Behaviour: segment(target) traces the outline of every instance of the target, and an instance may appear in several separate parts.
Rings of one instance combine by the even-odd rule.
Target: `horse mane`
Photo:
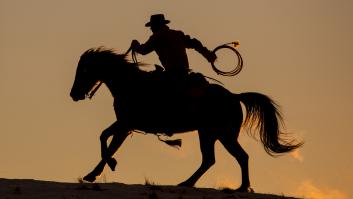
[[[125,54],[119,54],[112,48],[107,48],[103,46],[98,47],[92,48],[91,48],[86,51],[81,55],[81,59],[89,59],[93,57],[114,58],[123,61],[127,63],[131,63],[127,60],[127,55]]]
[[[100,70],[103,71],[109,71],[110,75],[115,74],[129,74],[129,77],[134,77],[138,79],[141,78],[148,76],[148,72],[145,71],[140,69],[139,66],[144,65],[143,63],[135,63],[128,59],[126,53],[124,54],[120,54],[116,52],[117,51],[112,48],[107,48],[103,46],[92,48],[91,48],[84,52],[81,56],[80,61],[82,61],[89,65],[91,64],[95,65],[97,65],[93,63],[99,63],[101,69],[103,69],[101,67],[106,66],[110,68],[111,69],[106,70]]]

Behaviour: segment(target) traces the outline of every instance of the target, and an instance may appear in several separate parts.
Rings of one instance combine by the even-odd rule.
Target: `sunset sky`
[[[69,96],[79,56],[90,47],[106,46],[124,54],[133,38],[145,43],[151,33],[144,25],[152,14],[163,13],[171,22],[169,27],[180,30],[200,40],[211,50],[221,44],[236,40],[240,41],[240,52],[244,59],[244,67],[241,73],[234,77],[218,76],[203,57],[192,50],[188,51],[190,64],[193,70],[222,81],[227,89],[235,93],[248,92],[258,92],[268,95],[281,105],[287,131],[300,140],[305,140],[305,145],[294,153],[275,158],[268,156],[260,143],[242,132],[239,141],[250,156],[250,179],[256,192],[312,197],[320,199],[344,199],[353,198],[353,103],[353,0],[257,0],[251,1],[229,0],[222,1],[200,0],[180,0],[176,1],[154,0],[144,1],[134,0],[122,1],[64,0],[58,1],[36,0],[0,0],[0,178],[26,178],[70,182],[75,182],[90,171],[100,159],[99,137],[102,130],[115,121],[111,95],[104,85],[93,99],[75,103]],[[115,156],[118,161],[117,172],[106,171],[100,181],[134,184],[143,183],[148,179],[158,184],[177,184],[190,176],[198,167],[201,162],[197,133],[193,133],[174,136],[183,139],[183,147],[179,150],[169,147],[151,135],[134,134],[128,138]],[[236,188],[240,183],[240,167],[218,142],[216,148],[216,164],[198,181],[197,186],[215,188],[225,186]],[[157,56],[153,54],[138,57],[139,61],[151,64],[159,63]]]

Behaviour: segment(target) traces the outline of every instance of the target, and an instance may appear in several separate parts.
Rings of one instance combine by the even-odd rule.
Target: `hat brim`
[[[168,24],[171,22],[169,20],[165,20],[165,21],[158,23],[153,23],[149,22],[145,24],[145,27],[149,27],[153,25],[153,24],[157,25],[161,25]]]

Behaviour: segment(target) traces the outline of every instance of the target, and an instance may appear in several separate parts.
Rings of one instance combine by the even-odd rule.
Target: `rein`
[[[132,61],[136,64],[138,64],[136,53],[132,48],[131,46],[125,53],[124,55],[127,56],[131,50]]]

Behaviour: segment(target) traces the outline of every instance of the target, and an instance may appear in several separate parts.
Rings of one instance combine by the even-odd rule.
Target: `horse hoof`
[[[235,192],[250,193],[254,193],[254,190],[250,187],[239,187],[238,189],[234,190]]]
[[[114,158],[110,158],[107,162],[108,165],[112,171],[115,171],[115,168],[117,164],[117,162]]]
[[[89,174],[84,177],[83,178],[84,181],[90,182],[94,182],[96,180],[96,176],[92,175],[93,174]]]
[[[178,186],[185,187],[193,187],[193,184],[189,183],[185,181],[186,182],[181,182],[183,183],[178,184]]]

